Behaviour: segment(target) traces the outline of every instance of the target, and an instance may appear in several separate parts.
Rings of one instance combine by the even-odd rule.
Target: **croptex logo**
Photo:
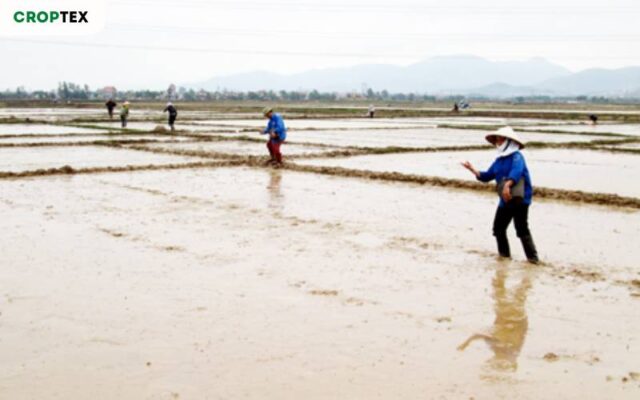
[[[0,36],[52,36],[85,35],[95,34],[104,29],[106,19],[105,0],[0,0]]]
[[[13,18],[16,23],[89,23],[87,16],[90,11],[15,11]]]

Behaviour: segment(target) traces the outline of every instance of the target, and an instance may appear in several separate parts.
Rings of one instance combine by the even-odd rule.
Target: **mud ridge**
[[[312,166],[287,163],[284,168],[301,172],[307,172],[346,177],[396,182],[404,182],[425,185],[463,189],[493,193],[495,188],[491,185],[483,184],[478,182],[446,178],[405,174],[394,172],[379,172],[356,170],[337,167]],[[640,199],[620,196],[612,194],[592,193],[577,191],[536,187],[533,194],[539,198],[600,205],[624,207],[640,209]]]
[[[242,161],[229,161],[205,162],[199,162],[180,164],[149,165],[131,166],[104,167],[84,168],[76,169],[67,165],[59,168],[41,169],[29,171],[17,172],[0,172],[0,179],[10,179],[57,175],[91,174],[117,172],[131,172],[140,171],[163,170],[191,169],[198,168],[209,168],[239,166],[244,164]]]
[[[235,160],[241,163],[244,162],[249,162],[252,158],[263,159],[256,156],[240,156],[226,153],[207,151],[176,149],[152,148],[144,146],[133,145],[129,145],[125,147],[117,145],[113,145],[110,147],[118,147],[135,150],[153,153],[162,154],[181,156],[191,157],[208,158],[220,160]]]

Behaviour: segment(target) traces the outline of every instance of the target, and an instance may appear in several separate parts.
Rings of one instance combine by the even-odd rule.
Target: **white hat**
[[[525,146],[523,142],[520,138],[517,132],[515,132],[512,128],[507,126],[508,127],[503,127],[499,129],[493,133],[486,135],[485,139],[490,143],[494,145],[497,137],[503,137],[507,139],[510,139],[518,144],[520,148],[524,148]]]
[[[167,104],[167,108],[169,106],[172,106],[172,102],[168,102]]]

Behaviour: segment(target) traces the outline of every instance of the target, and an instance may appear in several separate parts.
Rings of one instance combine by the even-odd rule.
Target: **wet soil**
[[[567,391],[581,398],[635,398],[640,389],[630,374],[637,370],[638,307],[626,286],[615,283],[637,276],[637,246],[622,238],[640,235],[637,212],[540,201],[531,212],[531,226],[546,264],[534,267],[521,262],[522,254],[513,235],[513,262],[494,258],[490,224],[495,203],[492,196],[461,191],[249,168],[217,168],[92,175],[1,181],[0,204],[3,214],[0,246],[5,262],[2,269],[0,389],[7,398],[180,398],[233,397],[241,391],[246,398],[417,398],[428,392],[437,398],[550,398]],[[572,273],[575,268],[602,276],[597,281]],[[558,355],[552,363],[546,355]]]

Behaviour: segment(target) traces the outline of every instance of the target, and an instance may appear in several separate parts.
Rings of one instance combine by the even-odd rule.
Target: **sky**
[[[165,89],[170,83],[181,84],[203,81],[213,77],[257,70],[263,70],[285,74],[313,69],[375,63],[406,65],[436,56],[470,54],[497,61],[518,60],[541,57],[575,71],[591,68],[617,68],[640,64],[640,0],[540,0],[532,1],[496,0],[393,0],[106,0],[106,27],[98,33],[84,36],[0,37],[0,90],[24,86],[28,89],[54,89],[59,81],[70,81],[96,88],[112,84],[119,89]]]

